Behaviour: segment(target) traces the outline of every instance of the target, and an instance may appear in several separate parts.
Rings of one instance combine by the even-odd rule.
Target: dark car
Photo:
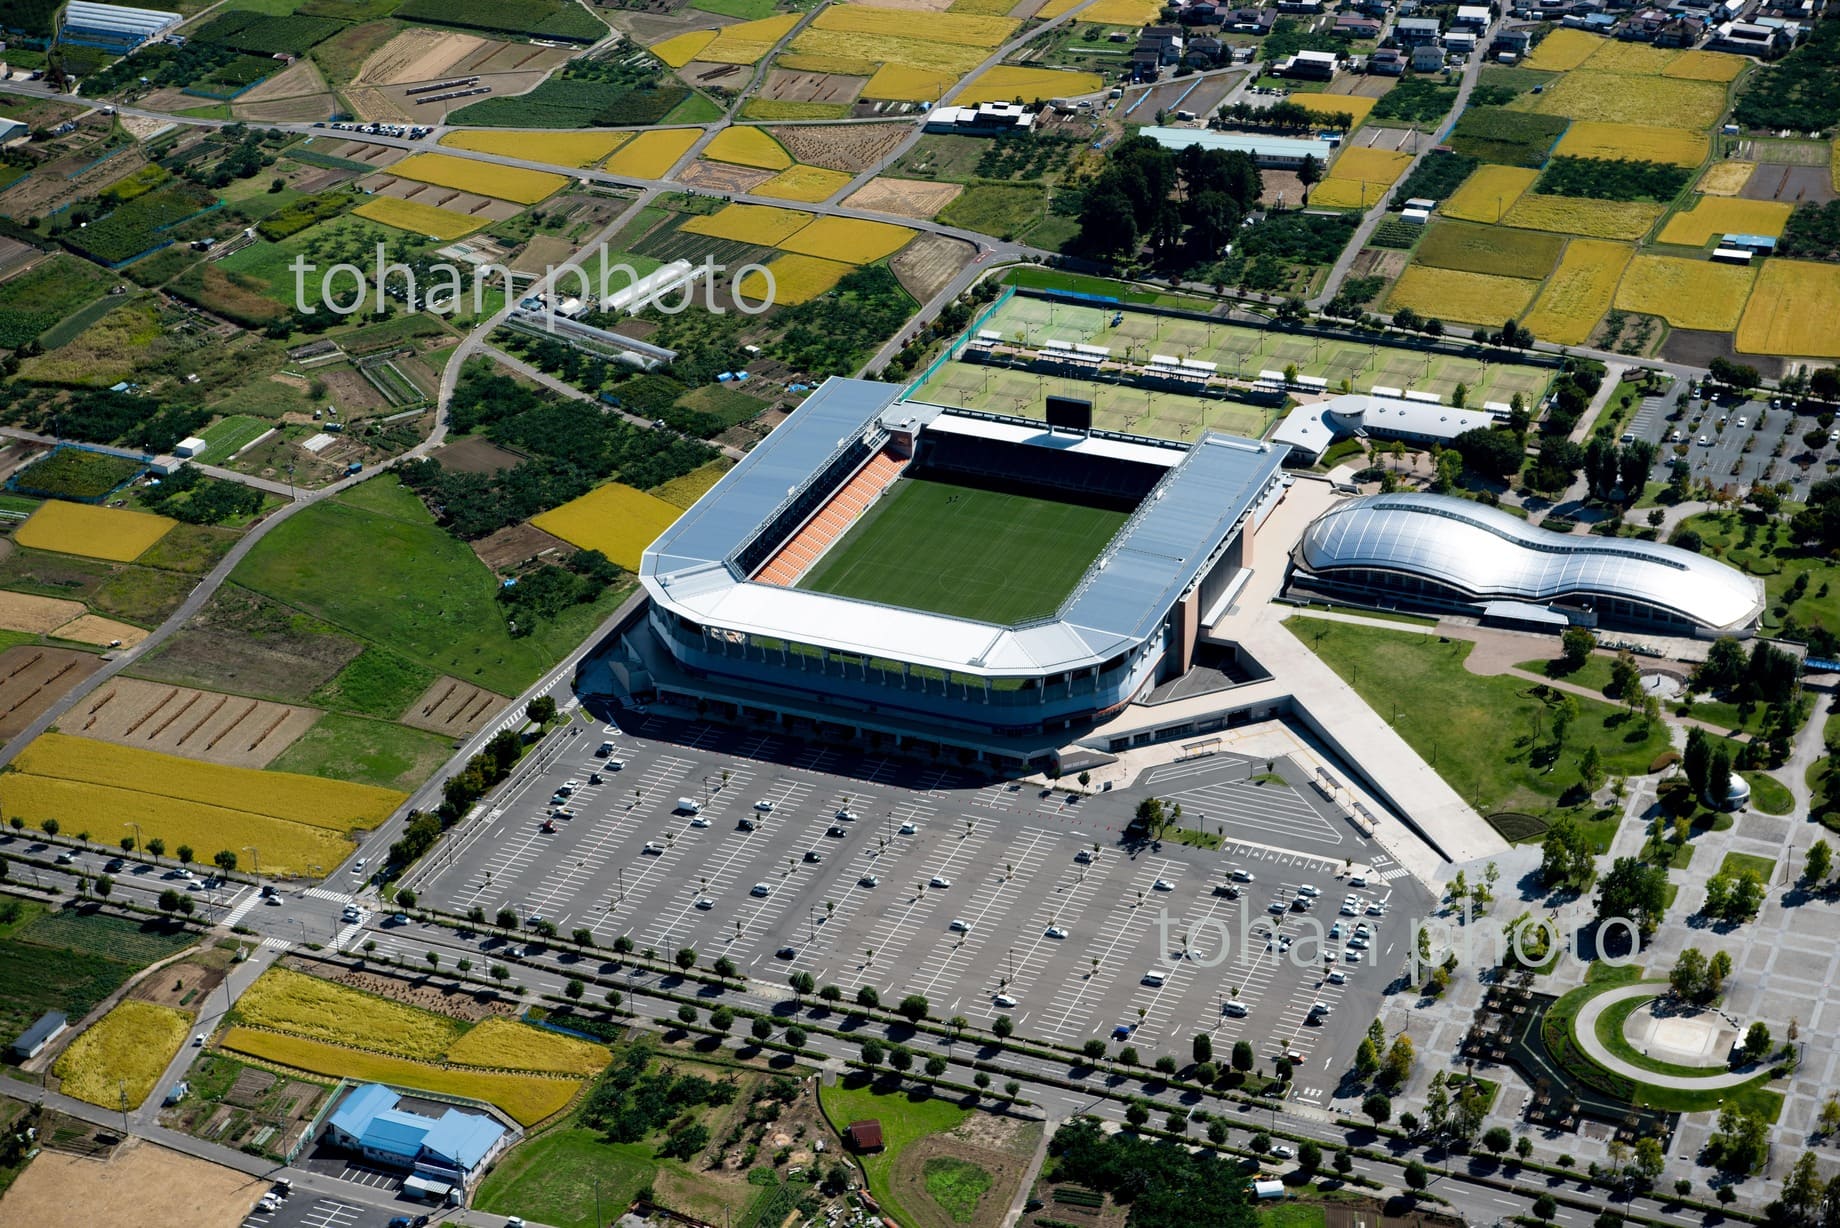
[[[789,945],[785,945],[778,948],[775,953],[778,958],[790,960],[797,957],[798,952],[796,947]]]
[[[833,825],[828,828],[826,835],[831,837],[840,838],[847,836],[847,829],[840,825]]]

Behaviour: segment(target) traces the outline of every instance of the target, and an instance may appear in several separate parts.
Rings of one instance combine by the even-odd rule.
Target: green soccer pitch
[[[903,479],[832,548],[798,586],[808,590],[999,624],[1010,624],[1051,615],[1128,515],[1122,512],[923,479]]]

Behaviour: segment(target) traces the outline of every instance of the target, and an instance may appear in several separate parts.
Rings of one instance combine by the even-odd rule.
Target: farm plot
[[[1388,300],[1389,310],[1410,307],[1426,317],[1475,324],[1517,317],[1525,312],[1539,286],[1536,281],[1412,265],[1395,284]]]
[[[710,462],[687,474],[667,482],[650,493],[681,509],[687,509],[712,488],[729,469],[733,467],[733,462],[724,457]]]
[[[898,125],[878,124],[830,125],[776,128],[769,130],[799,163],[833,170],[857,173],[878,165],[901,143],[906,134]]]
[[[956,78],[950,74],[915,68],[895,63],[885,63],[868,79],[861,92],[861,96],[866,99],[932,103],[955,83]]]
[[[275,16],[253,11],[233,9],[222,13],[194,32],[192,38],[200,42],[227,47],[254,55],[271,56],[279,54],[298,56],[339,30],[345,24],[337,20],[296,15]]]
[[[596,165],[630,139],[632,134],[615,132],[461,131],[442,136],[440,143],[445,146],[560,165],[584,168]]]
[[[70,1043],[54,1064],[53,1072],[60,1080],[59,1092],[108,1109],[134,1109],[144,1101],[184,1041],[193,1017],[189,1012],[131,999],[122,1001]]]
[[[843,203],[848,207],[923,219],[933,218],[965,190],[964,185],[953,183],[939,183],[890,177],[877,177],[847,197]]]
[[[1643,254],[1633,257],[1618,287],[1614,302],[1618,309],[1663,317],[1675,328],[1728,332],[1738,326],[1756,269],[1672,257]]]
[[[814,119],[837,113],[839,107],[847,115],[847,108],[861,94],[866,78],[833,74],[789,71],[775,67],[767,75],[756,101],[783,105],[812,104],[832,109],[808,116]],[[780,118],[803,118],[808,117],[794,112]]]
[[[1485,165],[1480,167],[1440,206],[1439,212],[1442,217],[1478,222],[1497,223],[1540,176],[1537,169],[1500,165]]]
[[[1682,53],[1663,70],[1663,76],[1683,79],[1718,82],[1731,82],[1740,74],[1748,61],[1739,56],[1698,50],[1691,50]]]
[[[32,723],[69,690],[102,667],[102,659],[93,653],[57,648],[17,645],[0,654],[0,739],[12,739]]]
[[[610,1054],[605,1046],[576,1039],[503,1018],[487,1018],[475,1025],[450,1047],[446,1055],[448,1061],[455,1065],[588,1077],[599,1073],[609,1062]]]
[[[1333,176],[1368,183],[1393,184],[1411,163],[1413,155],[1405,152],[1350,145],[1337,157],[1330,169]]]
[[[803,211],[767,206],[732,204],[714,214],[697,216],[685,221],[678,229],[683,232],[765,246],[776,246],[811,223],[815,215]]]
[[[1563,344],[1583,344],[1611,305],[1616,289],[1634,249],[1626,244],[1580,238],[1570,240],[1557,269],[1552,274],[1522,324],[1538,338]]]
[[[1387,191],[1387,185],[1331,176],[1311,187],[1306,201],[1310,206],[1322,208],[1365,209],[1378,203]]]
[[[693,161],[674,177],[678,184],[716,195],[727,196],[750,194],[762,183],[774,177],[774,172],[718,162],[706,162],[699,158]]]
[[[457,239],[478,229],[487,219],[475,218],[440,207],[395,197],[374,197],[352,210],[357,215],[414,234],[440,241]]]
[[[1722,196],[1735,196],[1740,194],[1756,169],[1756,163],[1733,160],[1713,163],[1705,172],[1695,186],[1695,190],[1705,195]]]
[[[594,42],[606,36],[609,28],[582,8],[562,0],[405,0],[393,15],[400,20],[491,31],[498,31],[582,43]]]
[[[1679,51],[1655,47],[1651,45],[1600,38],[1600,45],[1581,66],[1588,71],[1634,75],[1661,75],[1681,56]]]
[[[1554,145],[1567,126],[1565,118],[1497,107],[1472,106],[1466,108],[1451,131],[1448,143],[1454,151],[1494,164],[1538,168],[1545,164]]]
[[[889,266],[915,301],[925,303],[941,291],[974,256],[974,250],[969,243],[941,235],[923,234],[889,261]]]
[[[527,205],[541,201],[567,185],[569,181],[562,175],[506,166],[484,164],[437,153],[413,154],[390,167],[391,173],[399,177],[465,192],[474,193]]]
[[[533,525],[581,548],[598,550],[624,569],[637,572],[641,552],[678,518],[679,509],[652,495],[618,483],[611,483],[531,519]]]
[[[0,629],[37,634],[44,634],[83,615],[87,609],[81,602],[0,590]]]
[[[84,306],[98,299],[114,281],[110,276],[88,262],[63,253],[56,253],[0,284],[0,347],[15,348],[26,344]]]
[[[1571,197],[1548,196],[1529,193],[1522,196],[1507,212],[1505,222],[1510,226],[1594,238],[1636,240],[1646,235],[1663,211],[1663,206],[1641,202],[1623,202]]]
[[[693,58],[705,62],[748,66],[756,63],[770,52],[776,44],[790,32],[800,19],[800,13],[787,13],[725,27],[716,33],[715,38],[704,45]]]
[[[792,167],[757,185],[754,190],[756,194],[766,197],[812,203],[824,201],[849,184],[852,178],[848,173],[817,167],[799,165]]]
[[[177,522],[166,517],[140,512],[53,500],[43,503],[14,534],[16,542],[27,547],[124,563],[138,557],[168,533]],[[67,449],[55,454],[54,458],[67,455],[90,457],[96,455]],[[113,489],[115,482],[97,495]]]
[[[1705,134],[1678,128],[1653,127],[1580,120],[1571,124],[1554,151],[1556,155],[1587,158],[1642,160],[1667,163],[1685,167],[1697,167],[1706,159],[1710,140]]]
[[[787,253],[776,257],[765,266],[772,278],[771,297],[773,302],[790,305],[806,302],[828,291],[852,271],[852,265],[801,254]],[[758,272],[749,272],[740,283],[739,292],[752,302],[763,301],[769,297],[768,275]]]
[[[317,722],[321,714],[312,709],[116,676],[82,701],[60,725],[66,732],[103,741],[244,768],[263,768]]]
[[[842,72],[854,70],[874,71],[874,67],[890,63],[956,78],[976,68],[1018,25],[1010,18],[943,14],[930,15],[922,22],[906,11],[853,4],[827,8],[791,42],[785,66]],[[975,82],[959,101],[964,103],[1014,95],[1014,90],[995,95],[980,92],[984,87]],[[1044,70],[1007,70],[1033,77]]]
[[[673,69],[680,69],[697,60],[701,52],[715,40],[716,30],[688,32],[665,39],[650,46],[648,50],[660,60]]]
[[[1840,266],[1802,261],[1774,259],[1766,261],[1737,329],[1737,347],[1741,352],[1840,359],[1840,331],[1834,328],[1833,321],[1840,318]]]
[[[235,1016],[238,1023],[356,1048],[390,1053],[414,1060],[440,1061],[467,1030],[460,1021],[293,970],[274,966],[253,982],[236,1002]]]
[[[703,149],[702,156],[712,160],[774,171],[784,170],[793,165],[793,160],[772,136],[761,129],[749,126],[730,126],[720,131]]]
[[[1524,61],[1524,66],[1529,69],[1564,72],[1577,68],[1606,45],[1606,40],[1577,29],[1560,28],[1550,32]]]
[[[386,174],[363,181],[360,185],[375,197],[406,201],[471,218],[477,224],[509,220],[522,211],[522,207],[510,201]]]
[[[1415,261],[1420,265],[1507,277],[1541,280],[1551,271],[1565,243],[1562,235],[1446,221],[1431,225],[1415,251]]]
[[[893,224],[827,216],[817,219],[776,245],[786,251],[855,264],[869,263],[893,254],[914,237],[916,231]]]
[[[1540,95],[1526,94],[1509,105],[1543,114],[1604,122],[1706,130],[1718,119],[1726,104],[1726,88],[1720,83],[1653,76],[1639,77],[1579,70],[1567,73]]]
[[[149,633],[140,627],[87,613],[55,629],[52,634],[54,638],[101,647],[130,648],[147,638]]]
[[[1748,200],[1731,197],[1707,196],[1697,201],[1692,209],[1675,213],[1660,231],[1657,242],[1699,248],[1715,237],[1728,233],[1753,234],[1774,237],[1780,236],[1794,207],[1786,203]]]
[[[476,731],[487,718],[509,701],[505,697],[454,678],[442,676],[429,686],[399,719],[404,725],[452,736],[462,736]]]
[[[644,179],[661,178],[682,158],[702,135],[702,129],[682,128],[647,131],[640,133],[613,153],[606,161],[604,169],[612,174]]]
[[[1296,103],[1314,114],[1325,118],[1341,114],[1351,117],[1351,127],[1357,127],[1364,121],[1377,103],[1377,98],[1358,95],[1298,92],[1291,95],[1289,101]]]

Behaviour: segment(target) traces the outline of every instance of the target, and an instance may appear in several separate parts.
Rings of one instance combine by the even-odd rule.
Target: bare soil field
[[[80,602],[0,590],[0,628],[37,634],[44,634],[86,613],[86,607]]]
[[[331,92],[317,65],[311,59],[303,57],[282,72],[260,83],[239,97],[238,102],[250,103],[299,97],[305,95],[325,95]]]
[[[79,703],[64,723],[67,731],[100,740],[217,763],[254,768],[263,768],[318,721],[320,713],[312,709],[118,676]]]
[[[232,105],[232,114],[238,119],[275,123],[309,123],[330,118],[341,109],[334,95],[328,92],[251,102],[238,99]]]
[[[49,162],[5,194],[8,214],[18,217],[44,212],[79,198],[93,198],[104,189],[141,169],[146,162],[139,146],[132,146],[96,165],[92,165],[99,154],[94,145],[80,156]],[[182,105],[195,105],[200,101],[194,98]]]
[[[1323,92],[1327,93],[1378,98],[1387,93],[1397,84],[1398,78],[1374,75],[1351,74],[1342,76]]]
[[[393,37],[367,59],[352,81],[354,85],[387,85],[431,81],[456,74],[451,69],[491,41],[480,36],[413,25]]]
[[[687,166],[677,177],[679,183],[712,193],[727,194],[746,193],[773,176],[775,171],[704,161],[700,159]]]
[[[922,234],[890,261],[890,268],[908,291],[919,303],[926,303],[950,282],[975,254],[970,244],[942,235]]]
[[[1819,141],[1759,140],[1743,139],[1735,143],[1735,156],[1743,160],[1763,164],[1828,166],[1830,156],[1827,144]]]
[[[770,72],[759,94],[762,99],[780,101],[853,102],[866,84],[867,78],[834,74],[792,71],[775,68]]]
[[[292,185],[299,191],[310,194],[321,192],[348,181],[354,173],[333,169],[323,169],[301,177]]]
[[[1836,199],[1830,171],[1826,166],[1760,164],[1738,194],[1744,199],[1788,202],[1793,204],[1808,203],[1822,203]]]
[[[692,61],[676,72],[680,79],[694,87],[713,85],[737,88],[745,83],[749,78],[750,69],[744,66],[716,62]]]
[[[111,648],[116,647],[131,648],[146,638],[149,632],[137,626],[91,614],[85,614],[53,630],[53,635],[57,638]]]
[[[460,472],[487,474],[513,468],[524,460],[518,454],[477,436],[469,436],[442,447],[430,455],[448,469]]]
[[[964,191],[963,185],[878,176],[841,202],[849,207],[929,220]]]
[[[37,249],[13,239],[0,239],[0,276],[7,276],[22,271],[37,261],[33,258],[42,254]]]
[[[232,1228],[241,1223],[269,1181],[171,1151],[139,1139],[129,1139],[105,1162],[49,1151],[42,1151],[0,1200],[0,1221],[43,1228],[89,1228],[98,1223],[134,1224],[141,1228]]]
[[[433,985],[369,971],[353,970],[338,971],[337,966],[301,959],[289,959],[288,965],[297,971],[316,976],[461,1020],[476,1022],[492,1017],[515,1017],[522,1010],[518,1004],[483,988],[468,991],[449,985]]]
[[[323,151],[335,157],[366,163],[376,167],[384,167],[401,158],[406,151],[390,146],[354,140],[344,140]]]
[[[507,220],[523,210],[523,206],[491,197],[402,178],[387,174],[366,177],[359,185],[377,195],[409,200],[477,218],[499,221]]]
[[[133,666],[136,676],[182,685],[272,697],[284,701],[303,700],[359,654],[362,644],[327,627],[317,627],[288,608],[234,585],[226,585],[173,638]]]
[[[555,552],[573,553],[577,547],[526,523],[506,527],[471,544],[475,553],[485,565],[497,572],[507,572],[519,566]]]
[[[0,653],[0,739],[11,738],[20,732],[67,692],[102,666],[102,659],[94,654],[67,649],[21,645]]]
[[[455,678],[443,676],[430,686],[399,719],[402,724],[442,734],[458,736],[474,733],[488,716],[508,701],[504,697]]]
[[[1351,268],[1350,277],[1381,277],[1390,281],[1396,279],[1404,270],[1410,258],[1410,253],[1406,252],[1374,248],[1367,248],[1359,252]]]
[[[1784,359],[1763,355],[1741,354],[1736,351],[1733,336],[1728,333],[1695,330],[1673,329],[1661,347],[1661,355],[1668,361],[1703,367],[1708,366],[1714,357],[1752,365],[1767,379],[1777,379],[1786,372]]]
[[[1281,200],[1289,207],[1295,207],[1303,197],[1304,190],[1301,180],[1295,173],[1281,170],[1261,170],[1261,187],[1260,204],[1272,205]]]
[[[342,413],[356,413],[380,408],[389,405],[387,399],[354,368],[347,366],[338,368],[315,371],[315,377],[323,382],[329,396]]]
[[[229,966],[229,952],[208,947],[141,978],[129,992],[129,996],[139,1000],[176,1008],[201,1006],[204,998],[223,981]],[[190,1001],[185,1001],[188,993],[193,995]]]
[[[1395,128],[1366,125],[1357,131],[1353,144],[1357,146],[1393,151],[1412,152],[1413,132],[1408,128]]]
[[[48,449],[47,445],[30,441],[9,439],[0,439],[0,481],[9,477],[15,472],[37,459]]]
[[[344,94],[355,113],[366,120],[408,123],[435,123],[444,120],[450,112],[481,100],[481,96],[470,96],[433,102],[434,95],[411,96],[408,92],[415,83],[386,86],[362,85],[348,87]],[[527,93],[545,80],[557,65],[550,63],[520,71],[480,73],[461,67],[446,75],[477,75],[480,79],[477,84],[489,88],[491,97],[507,97]]]
[[[770,133],[789,151],[798,162],[840,171],[859,172],[875,166],[911,133],[911,128],[898,124],[865,124],[861,125],[809,126],[768,129]]]
[[[548,235],[540,235],[531,239],[517,258],[509,266],[513,271],[540,276],[550,267],[559,267],[571,258],[574,253],[574,247],[563,239]]]
[[[995,1228],[1001,1224],[1024,1177],[1042,1126],[992,1114],[974,1113],[956,1131],[924,1138],[904,1150],[895,1163],[892,1180],[901,1202],[919,1222],[919,1228],[953,1228],[963,1222],[975,1228]],[[927,1160],[952,1159],[973,1163],[990,1174],[992,1184],[980,1198],[969,1222],[955,1220],[927,1194],[924,1173]]]

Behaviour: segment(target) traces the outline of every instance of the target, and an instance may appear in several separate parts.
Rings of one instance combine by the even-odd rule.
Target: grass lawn
[[[895,1163],[903,1149],[929,1135],[946,1132],[957,1127],[971,1110],[930,1096],[900,1092],[882,1093],[865,1084],[850,1086],[837,1084],[820,1086],[820,1105],[830,1123],[841,1135],[852,1121],[875,1119],[881,1121],[885,1150],[862,1158],[869,1187],[876,1198],[900,1223],[915,1223],[920,1221],[894,1199],[891,1179]]]
[[[1767,884],[1771,882],[1777,862],[1773,859],[1730,851],[1721,862],[1719,871],[1720,875],[1735,875],[1744,870],[1753,871],[1763,883]]]
[[[20,901],[15,915],[11,903],[0,904],[0,926],[18,927],[0,941],[0,1034],[16,1035],[47,1009],[61,1010],[73,1019],[79,1019],[145,965],[196,943],[196,935],[118,918],[61,909],[51,912]]]
[[[1576,670],[1567,669],[1562,658],[1529,661],[1518,663],[1517,669],[1602,692],[1610,685],[1612,674],[1612,657],[1593,654]]]
[[[1259,1208],[1258,1221],[1262,1228],[1326,1228],[1326,1214],[1322,1205],[1294,1202],[1286,1202],[1275,1206]]]
[[[1051,614],[1127,516],[1124,512],[921,479],[903,480],[849,531],[800,586],[827,593],[1004,624]]]
[[[1285,624],[1356,690],[1460,794],[1489,810],[1506,809],[1537,813],[1554,807],[1565,792],[1579,783],[1578,761],[1587,746],[1597,746],[1605,772],[1614,775],[1641,774],[1668,743],[1665,728],[1658,726],[1645,735],[1635,720],[1612,704],[1579,698],[1579,712],[1555,761],[1551,753],[1551,710],[1534,691],[1537,685],[1506,675],[1483,677],[1469,674],[1463,664],[1474,644],[1462,641],[1443,643],[1428,635],[1295,617]]]
[[[549,1131],[511,1150],[481,1183],[474,1204],[484,1212],[519,1215],[560,1228],[595,1228],[607,1218],[596,1219],[596,1189],[603,1212],[625,1208],[643,1187],[652,1184],[659,1165],[653,1158],[650,1143],[605,1143],[597,1131],[572,1126]]]
[[[1789,543],[1787,526],[1778,524],[1778,545],[1771,547],[1769,529],[1755,527],[1750,544],[1745,544],[1746,513],[1733,511],[1690,516],[1682,525],[1700,534],[1706,553],[1764,579],[1768,605],[1761,625],[1767,632],[1780,628],[1785,614],[1791,614],[1803,627],[1818,626],[1840,632],[1840,589],[1833,588],[1831,566],[1818,552],[1798,550]],[[1804,574],[1808,577],[1803,595],[1792,603],[1784,604],[1797,577]]]
[[[507,695],[515,695],[583,638],[626,594],[624,587],[609,590],[598,602],[574,606],[527,637],[513,638],[495,598],[497,583],[468,547],[438,528],[420,501],[391,476],[366,482],[291,518],[269,533],[235,570],[235,582],[311,614],[436,672],[449,674]]]
[[[1635,1048],[1627,1038],[1625,1028],[1628,1019],[1654,999],[1650,997],[1631,997],[1606,1008],[1598,1017],[1595,1028],[1596,1037],[1611,1053],[1640,1068],[1657,1074],[1690,1077],[1702,1076],[1709,1073],[1726,1073],[1724,1066],[1692,1066],[1666,1062],[1651,1057]],[[1668,992],[1668,985],[1658,982],[1654,984],[1656,996]]]
[[[947,224],[988,234],[1007,240],[1015,237],[1042,219],[1046,215],[1047,192],[1034,184],[975,184],[940,211],[938,219]]]
[[[244,414],[235,414],[221,420],[205,430],[201,436],[208,445],[200,459],[214,464],[220,463],[276,425],[264,419]]]
[[[428,778],[452,751],[452,739],[385,721],[329,712],[270,764],[272,769],[372,785],[409,792]]]
[[[312,701],[319,706],[392,720],[402,715],[409,705],[435,681],[437,674],[381,649],[368,648],[313,694]]]
[[[974,1218],[979,1201],[989,1189],[992,1182],[991,1173],[976,1164],[957,1158],[935,1157],[926,1161],[923,1171],[925,1187],[929,1196],[957,1223],[970,1223]]]
[[[1762,771],[1749,771],[1741,774],[1752,787],[1751,805],[1762,812],[1773,815],[1789,815],[1795,806],[1793,796],[1788,788],[1775,778]]]

